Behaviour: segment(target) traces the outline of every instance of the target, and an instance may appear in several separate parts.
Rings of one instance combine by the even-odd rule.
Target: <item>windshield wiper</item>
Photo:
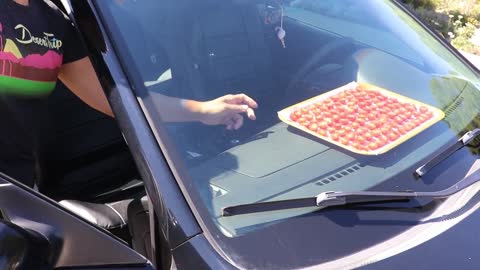
[[[282,210],[306,207],[316,207],[319,209],[323,209],[334,206],[343,206],[359,204],[385,203],[403,201],[408,201],[417,198],[422,198],[439,199],[446,198],[470,186],[475,183],[480,182],[480,170],[477,170],[450,187],[441,191],[427,192],[404,191],[394,192],[368,191],[348,192],[341,192],[337,191],[327,192],[323,192],[314,197],[306,198],[294,199],[266,202],[262,202],[226,207],[222,209],[222,216],[230,216],[270,211]]]
[[[466,133],[455,143],[449,146],[444,150],[433,158],[417,169],[416,168],[415,174],[417,177],[421,177],[434,167],[454,153],[459,150],[468,145],[475,139],[480,135],[480,129],[475,129]]]

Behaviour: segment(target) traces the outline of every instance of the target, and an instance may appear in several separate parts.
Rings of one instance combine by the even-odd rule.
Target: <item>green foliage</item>
[[[421,18],[434,29],[450,42],[458,49],[477,54],[480,54],[480,48],[472,43],[471,39],[479,25],[480,15],[480,1],[476,0],[401,0],[406,4]]]

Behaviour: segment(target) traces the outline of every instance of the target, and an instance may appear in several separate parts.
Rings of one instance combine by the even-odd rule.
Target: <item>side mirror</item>
[[[0,269],[36,269],[40,270],[53,268],[52,251],[50,244],[47,238],[37,232],[23,228],[15,224],[5,220],[0,220]]]

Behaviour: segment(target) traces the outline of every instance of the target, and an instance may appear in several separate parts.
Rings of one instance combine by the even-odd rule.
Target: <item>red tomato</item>
[[[319,128],[323,129],[327,129],[328,125],[327,122],[323,121],[322,121],[318,122],[318,124]]]
[[[422,106],[419,107],[419,111],[422,113],[427,113],[425,112],[429,111],[427,107],[422,105]]]
[[[388,137],[384,135],[381,135],[377,137],[378,139],[379,144],[382,144],[382,146],[387,144],[388,142]]]
[[[348,145],[349,143],[348,139],[344,138],[340,138],[340,143],[344,145]]]
[[[398,126],[397,129],[398,132],[403,135],[404,134],[408,133],[407,132],[406,128],[402,126]]]
[[[415,126],[418,126],[422,124],[422,123],[423,122],[418,119],[413,119],[412,122]]]
[[[329,111],[325,111],[323,112],[322,113],[322,117],[326,118],[330,118],[334,115]]]
[[[363,144],[362,145],[366,143],[367,140],[366,139],[363,135],[358,135],[356,136],[356,140],[359,144]]]
[[[298,115],[297,117],[295,113],[291,113],[290,115],[290,119],[295,122],[299,119]]]
[[[339,135],[336,133],[331,133],[330,136],[332,140],[337,141],[339,140]]]
[[[351,144],[352,147],[356,149],[359,149],[360,151],[360,143],[355,141],[354,140]]]
[[[308,128],[309,129],[312,131],[317,131],[318,127],[319,126],[315,123],[313,123],[309,125]]]
[[[398,116],[397,115],[394,119],[395,122],[400,125],[404,122],[404,119],[402,117]]]
[[[383,134],[387,134],[389,133],[391,129],[390,128],[386,126],[382,126],[380,129],[381,133]]]
[[[387,114],[390,119],[392,119],[396,117],[397,115],[395,112],[390,110]]]
[[[302,122],[299,121],[298,123],[303,126],[308,127],[310,125],[310,121],[306,120]]]
[[[377,144],[377,149],[382,147],[386,145],[386,142],[381,140],[377,140],[376,142]]]
[[[428,119],[432,118],[433,117],[433,113],[430,111],[429,111],[425,113],[425,115],[427,118]]]
[[[396,133],[392,131],[393,132],[388,133],[387,136],[390,141],[394,141],[398,139],[399,137],[400,136]]]
[[[326,137],[327,135],[327,131],[323,129],[317,129],[316,133],[317,131],[317,135],[318,134],[321,136]]]
[[[368,149],[373,150],[375,150],[379,148],[378,143],[376,142],[370,142],[368,145]]]
[[[372,130],[376,129],[376,125],[372,122],[367,122],[365,126],[370,130]]]
[[[371,132],[369,131],[368,131],[364,133],[364,135],[367,140],[371,140],[372,138],[373,137]]]
[[[382,131],[381,133],[380,129],[375,129],[371,131],[371,132],[373,136],[378,138],[378,137],[382,135]]]
[[[337,132],[337,134],[341,137],[345,137],[346,135],[346,130],[344,129],[339,129]]]
[[[340,124],[345,126],[349,124],[349,120],[345,118],[341,118],[340,120],[339,118],[339,122]]]

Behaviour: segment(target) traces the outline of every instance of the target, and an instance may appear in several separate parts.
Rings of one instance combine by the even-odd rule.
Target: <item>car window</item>
[[[267,228],[276,228],[280,231],[298,217],[304,217],[315,212],[315,207],[229,217],[222,216],[222,208],[234,205],[306,197],[332,190],[350,191],[367,190],[433,190],[451,185],[455,179],[442,179],[442,171],[432,174],[430,184],[417,181],[412,174],[415,168],[467,131],[478,127],[479,76],[436,37],[421,25],[394,1],[380,0],[217,0],[146,1],[102,1],[98,4],[115,43],[115,50],[121,59],[137,95],[166,154],[178,157],[172,165],[199,215],[206,229],[226,243],[239,243],[258,236]],[[212,126],[196,122],[164,123],[159,100],[163,95],[205,101],[236,93],[243,93],[258,101],[257,120],[251,121],[244,115],[244,124],[240,130],[226,130],[224,126]],[[359,102],[363,102],[370,111],[359,112]],[[476,151],[467,151],[462,154],[474,159]],[[358,97],[364,89],[369,93],[361,101]],[[394,230],[378,237],[388,237],[395,234]],[[465,171],[458,170],[455,174],[464,175]],[[328,117],[321,108],[331,113]],[[453,164],[446,162],[444,169]],[[313,111],[320,108],[318,115]]]

